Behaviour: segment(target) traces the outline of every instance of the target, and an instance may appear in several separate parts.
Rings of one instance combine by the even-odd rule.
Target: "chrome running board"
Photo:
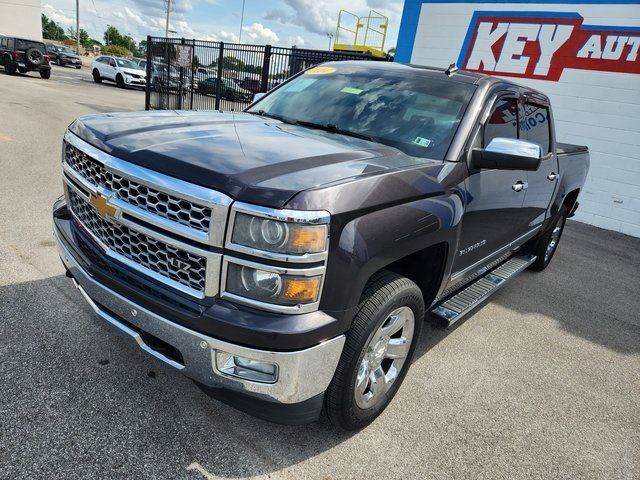
[[[445,322],[447,326],[451,326],[469,312],[484,302],[494,293],[509,281],[524,270],[536,260],[536,256],[528,254],[519,254],[512,257],[480,278],[470,283],[456,293],[443,300],[430,309],[430,313]]]

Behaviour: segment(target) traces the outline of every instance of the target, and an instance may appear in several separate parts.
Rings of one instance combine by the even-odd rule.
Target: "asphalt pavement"
[[[65,277],[51,235],[50,205],[62,193],[60,156],[61,139],[68,124],[80,114],[144,109],[144,93],[139,90],[121,90],[110,84],[93,85],[88,69],[55,68],[49,81],[32,74],[9,77],[0,70],[0,382],[0,478],[207,478],[340,479],[344,478],[495,479],[640,479],[640,240],[570,221],[551,266],[542,273],[525,272],[495,295],[492,300],[450,331],[426,324],[414,363],[394,402],[376,422],[358,433],[337,432],[325,421],[302,427],[280,426],[257,420],[207,397],[183,375],[149,357],[99,321]]]

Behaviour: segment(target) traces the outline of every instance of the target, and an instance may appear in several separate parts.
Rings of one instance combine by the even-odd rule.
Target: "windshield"
[[[58,51],[62,53],[70,54],[74,54],[75,56],[75,51],[67,47],[61,46],[62,47],[58,47]]]
[[[473,85],[450,80],[445,77],[441,80],[423,74],[418,70],[391,70],[350,66],[346,63],[314,67],[271,93],[251,108],[247,112],[278,117],[286,121],[317,124],[321,126],[329,126],[330,131],[343,131],[369,137],[378,142],[395,147],[409,155],[443,160],[467,105],[475,89]]]
[[[116,61],[118,66],[120,67],[136,69],[140,69],[140,68],[137,64],[132,61],[125,59],[117,58]]]

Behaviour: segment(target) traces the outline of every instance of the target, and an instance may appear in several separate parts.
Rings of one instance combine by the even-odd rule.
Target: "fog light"
[[[216,351],[216,365],[219,371],[225,374],[251,381],[262,383],[275,383],[278,378],[278,366],[272,363],[264,362],[244,357],[231,355],[225,352]]]

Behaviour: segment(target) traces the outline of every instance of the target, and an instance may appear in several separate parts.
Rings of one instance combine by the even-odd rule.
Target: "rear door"
[[[552,123],[552,119],[549,106],[541,103],[535,103],[525,100],[524,106],[525,116],[524,121],[520,124],[525,139],[542,146],[543,157],[538,170],[528,172],[528,187],[526,191],[523,213],[527,218],[529,227],[532,228],[541,225],[545,219],[547,210],[553,197],[558,180],[558,160],[553,147],[554,143]]]
[[[467,205],[462,221],[458,250],[454,264],[454,276],[465,274],[488,263],[496,252],[521,236],[525,233],[525,220],[521,214],[525,196],[525,188],[513,188],[518,185],[525,186],[527,181],[527,172],[519,170],[487,170],[471,171],[466,181]],[[516,95],[511,93],[497,97],[492,106],[487,119],[476,135],[473,148],[485,148],[493,138],[520,138],[519,124],[523,114]]]

